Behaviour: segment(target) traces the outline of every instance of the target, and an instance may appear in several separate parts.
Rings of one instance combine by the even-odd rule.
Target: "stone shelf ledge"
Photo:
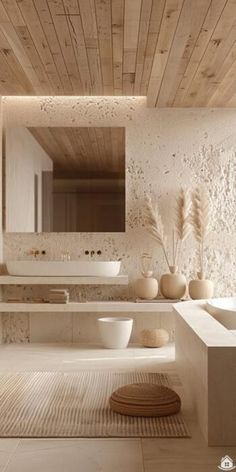
[[[65,286],[70,285],[128,285],[128,275],[119,275],[114,277],[80,276],[55,276],[20,276],[2,275],[0,278],[0,285],[61,285]]]
[[[143,303],[128,301],[89,301],[87,302],[70,302],[66,304],[39,303],[5,302],[0,302],[0,312],[4,313],[9,312],[60,312],[87,312],[110,313],[149,313],[168,312],[172,312],[173,304],[165,302]]]

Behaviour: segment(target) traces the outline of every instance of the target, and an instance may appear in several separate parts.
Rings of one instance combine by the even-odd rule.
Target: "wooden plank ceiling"
[[[71,178],[75,179],[88,178],[124,178],[125,174],[125,128],[121,127],[85,127],[73,128],[67,127],[63,128],[59,127],[39,127],[35,128],[29,128],[29,130],[41,146],[53,161],[54,167],[54,176],[58,178]]]
[[[0,0],[0,95],[142,95],[147,96],[149,107],[185,107],[236,106],[236,0]]]

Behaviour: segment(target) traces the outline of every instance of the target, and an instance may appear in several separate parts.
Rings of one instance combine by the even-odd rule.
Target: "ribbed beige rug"
[[[142,418],[122,416],[111,411],[108,402],[110,396],[113,390],[125,384],[139,382],[150,382],[169,386],[173,386],[173,378],[165,374],[138,372],[128,372],[122,373],[89,371],[91,372],[62,373],[44,372],[10,373],[0,375],[0,437],[188,437],[189,433],[181,414],[160,418]]]

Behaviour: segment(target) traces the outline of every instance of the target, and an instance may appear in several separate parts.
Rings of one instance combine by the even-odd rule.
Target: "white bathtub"
[[[209,313],[218,321],[225,327],[230,330],[236,330],[236,297],[229,297],[227,298],[217,298],[210,300],[206,303],[206,308]]]

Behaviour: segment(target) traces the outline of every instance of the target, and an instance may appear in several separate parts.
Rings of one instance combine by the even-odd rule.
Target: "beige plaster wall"
[[[0,208],[2,208],[3,207],[2,202],[2,146],[0,146]],[[2,218],[0,218],[0,263],[2,262],[3,258],[3,245],[2,226]],[[2,143],[2,97],[0,97],[0,140]],[[2,325],[2,316],[0,313],[0,344],[2,343],[3,335],[2,330],[3,332]],[[2,295],[2,289],[0,286],[0,299]],[[1,214],[2,216],[2,211]]]

